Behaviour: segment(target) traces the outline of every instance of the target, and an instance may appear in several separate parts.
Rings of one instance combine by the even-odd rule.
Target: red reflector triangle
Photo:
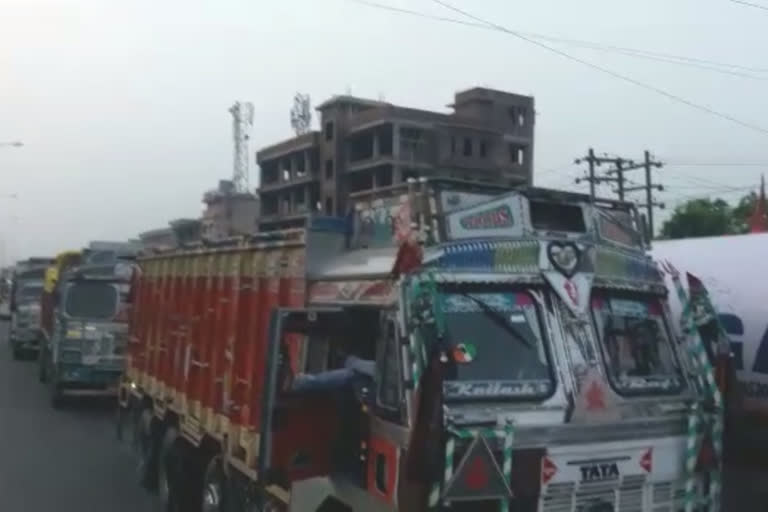
[[[649,448],[642,456],[639,462],[640,466],[647,472],[650,473],[652,470],[652,459],[653,449]]]
[[[509,498],[513,497],[509,484],[505,479],[491,450],[484,438],[479,436],[472,441],[466,453],[457,467],[453,476],[446,486],[443,495],[443,500],[492,499]]]
[[[542,485],[546,485],[553,479],[557,472],[558,468],[550,458],[545,456],[542,460],[541,473],[541,477]]]

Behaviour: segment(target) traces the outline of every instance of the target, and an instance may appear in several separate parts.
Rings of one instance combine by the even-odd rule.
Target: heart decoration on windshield
[[[580,251],[576,244],[569,242],[565,243],[559,242],[551,242],[547,248],[547,255],[552,265],[560,272],[564,275],[569,278],[573,276],[580,260]]]

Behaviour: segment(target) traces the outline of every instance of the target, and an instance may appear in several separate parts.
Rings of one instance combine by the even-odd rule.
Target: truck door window
[[[597,293],[593,296],[592,303],[593,316],[600,339],[607,369],[612,383],[620,394],[676,393],[681,390],[683,382],[664,320],[660,301],[658,297],[629,294]]]
[[[400,410],[401,396],[401,378],[399,360],[399,355],[396,331],[396,323],[391,319],[386,322],[386,326],[382,343],[380,361],[380,367],[378,383],[377,401],[379,406],[394,411]]]

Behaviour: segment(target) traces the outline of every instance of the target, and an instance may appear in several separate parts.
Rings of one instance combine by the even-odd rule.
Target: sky
[[[764,50],[768,45],[768,0],[765,10],[726,0],[567,1],[563,0],[446,0],[451,4],[508,30],[723,62],[748,68],[728,68],[731,74],[564,43],[540,41],[566,56],[503,32],[430,20],[367,6],[353,0],[162,0],[0,0],[0,142],[22,140],[22,148],[0,147],[0,262],[78,247],[93,239],[126,239],[148,229],[166,226],[171,219],[201,215],[201,194],[232,174],[231,106],[236,101],[252,101],[256,107],[251,150],[292,136],[288,114],[296,91],[309,93],[315,105],[335,94],[351,93],[413,107],[446,111],[455,91],[478,85],[533,95],[536,103],[534,178],[536,185],[581,190],[573,181],[581,169],[571,162],[592,146],[596,152],[641,159],[645,148],[666,165],[654,174],[667,188],[656,196],[672,207],[687,197],[722,197],[732,201],[759,183],[760,174],[768,168],[768,102],[765,91],[768,69]],[[383,4],[438,16],[471,21],[431,0],[379,0]],[[609,74],[568,57],[574,57],[613,73]],[[704,106],[733,120],[691,106]],[[251,168],[251,184],[257,185],[255,169]]]

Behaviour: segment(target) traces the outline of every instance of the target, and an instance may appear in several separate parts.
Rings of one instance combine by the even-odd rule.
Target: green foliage
[[[671,217],[662,225],[661,234],[662,238],[677,238],[715,236],[733,232],[733,215],[732,208],[722,199],[711,200],[707,198],[691,200],[676,207]]]
[[[748,232],[748,220],[754,210],[758,195],[754,191],[738,200],[735,206],[731,206],[725,201],[719,198],[711,199],[696,199],[688,201],[676,207],[671,217],[661,226],[661,238],[669,239],[710,236],[719,236],[727,234],[739,234]]]
[[[748,220],[754,211],[758,197],[757,193],[751,191],[751,193],[741,198],[737,204],[733,209],[732,213],[733,217],[733,233],[747,233],[749,229],[748,224]]]

